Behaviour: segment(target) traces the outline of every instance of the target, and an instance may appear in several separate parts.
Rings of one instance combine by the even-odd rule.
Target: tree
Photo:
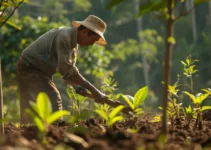
[[[11,26],[15,27],[15,28],[20,30],[20,28],[13,23],[9,21],[8,21],[12,16],[18,7],[20,7],[21,4],[27,0],[1,0],[0,5],[0,28],[5,24],[11,25]]]
[[[139,10],[139,17],[151,12],[157,12],[159,17],[163,17],[165,21],[165,36],[166,34],[165,41],[165,47],[164,68],[164,77],[163,98],[163,111],[162,126],[161,133],[166,135],[166,111],[168,96],[168,86],[171,80],[170,78],[171,74],[171,69],[172,63],[171,65],[172,56],[172,52],[173,46],[176,42],[174,36],[174,25],[175,21],[181,17],[186,15],[192,11],[195,7],[196,6],[205,2],[209,2],[211,0],[194,0],[194,2],[193,7],[188,10],[184,10],[184,6],[187,1],[188,3],[188,0],[159,0],[161,1],[156,0],[152,0],[140,5]],[[110,1],[107,6],[109,8],[114,6],[124,1],[125,0],[110,0]],[[178,16],[175,17],[175,14],[176,6],[181,6],[180,9]]]

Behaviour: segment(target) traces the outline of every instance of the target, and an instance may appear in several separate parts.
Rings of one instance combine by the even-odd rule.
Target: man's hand
[[[82,86],[81,85],[78,85],[74,86],[74,88],[76,92],[76,93],[81,95],[86,96],[86,95],[88,92],[88,90]]]

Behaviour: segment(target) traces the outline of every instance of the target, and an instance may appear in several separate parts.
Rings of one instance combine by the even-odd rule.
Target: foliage
[[[17,8],[24,2],[28,2],[28,0],[10,0],[4,1],[2,0],[0,3],[0,29],[6,22],[6,24],[11,26],[19,30],[21,30],[21,28],[17,26],[17,25],[10,21],[9,20],[14,13]]]
[[[141,104],[143,104],[145,99],[146,99],[148,92],[148,87],[146,86],[144,87],[143,87],[136,92],[134,96],[134,99],[130,100],[131,99],[127,96],[122,94],[121,96],[123,97],[123,98],[127,103],[133,111],[134,114],[138,115],[143,113],[143,111],[140,107]]]
[[[85,119],[89,117],[90,117],[91,113],[91,110],[87,109],[91,106],[89,104],[84,101],[87,101],[87,97],[85,97],[81,95],[76,93],[75,89],[70,85],[68,85],[67,89],[67,93],[69,97],[69,98],[71,101],[72,102],[70,108],[71,106],[71,111],[70,109],[71,115],[69,121],[72,124],[74,124],[83,119]]]
[[[124,119],[123,116],[118,115],[124,107],[125,106],[121,105],[119,106],[118,106],[115,108],[109,113],[106,111],[102,109],[95,109],[95,111],[99,116],[105,120],[108,127],[111,128],[113,127],[113,124]]]
[[[185,62],[184,61],[180,61],[184,68],[183,69],[183,74],[184,78],[190,79],[188,83],[184,82],[182,87],[189,87],[185,89],[191,90],[189,91],[191,92],[185,91],[186,90],[182,91],[180,89],[178,89],[181,76],[182,75],[178,75],[178,81],[173,85],[169,85],[168,88],[168,97],[167,114],[171,122],[172,128],[173,131],[175,119],[177,124],[180,123],[180,119],[184,117],[186,120],[186,127],[189,128],[190,122],[193,118],[194,119],[196,120],[194,128],[198,127],[200,130],[202,127],[202,112],[211,108],[210,106],[202,106],[202,103],[209,97],[211,93],[209,89],[203,89],[201,90],[205,92],[204,94],[200,93],[199,93],[195,95],[193,93],[193,77],[197,75],[195,74],[199,71],[198,70],[194,68],[196,67],[195,63],[200,61],[197,60],[197,59],[193,61],[191,58],[191,54],[190,56],[186,57]],[[188,107],[182,107],[182,103],[178,103],[180,96],[182,94],[189,96],[191,100],[191,104],[189,103]],[[181,94],[180,94],[178,93],[181,91]],[[161,106],[160,109],[162,109]]]
[[[49,99],[49,98],[46,93],[42,92],[41,91],[38,95],[36,103],[31,101],[30,100],[30,104],[32,108],[33,109],[28,108],[27,107],[26,112],[30,115],[37,127],[41,134],[41,137],[44,143],[46,143],[46,134],[48,130],[49,125],[50,125],[62,117],[66,115],[69,115],[69,112],[65,110],[58,111],[52,112],[52,108],[51,103]]]

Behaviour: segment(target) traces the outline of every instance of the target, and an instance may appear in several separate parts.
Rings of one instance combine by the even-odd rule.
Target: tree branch
[[[183,13],[175,18],[175,21],[182,17],[187,15],[188,14],[192,11],[194,10],[195,6],[193,6],[193,7],[184,13]]]
[[[0,24],[0,28],[5,24],[14,13],[17,8],[22,4],[24,0],[23,0],[16,6],[15,6],[13,10],[9,16]]]

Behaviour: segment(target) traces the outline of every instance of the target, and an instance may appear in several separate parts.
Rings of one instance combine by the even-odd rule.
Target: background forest
[[[148,0],[134,0],[126,1],[110,9],[106,9],[106,5],[108,4],[108,0],[62,0],[58,1],[48,0],[30,0],[24,3],[17,9],[12,17],[7,24],[0,28],[0,53],[2,60],[3,87],[5,110],[8,119],[15,122],[19,120],[18,108],[19,104],[18,90],[16,80],[16,62],[23,49],[49,29],[61,26],[71,26],[72,20],[84,20],[88,15],[92,14],[101,17],[107,24],[107,29],[105,35],[108,45],[105,47],[95,45],[90,47],[79,47],[77,66],[82,74],[95,85],[99,88],[107,78],[112,78],[116,80],[118,89],[116,92],[132,95],[140,88],[146,85],[149,87],[149,96],[146,102],[148,107],[156,108],[161,105],[162,95],[163,68],[165,27],[165,22],[154,13],[150,13],[141,17],[137,17],[139,7],[139,3],[143,3]],[[211,20],[211,2],[198,5],[192,12],[185,16],[178,19],[175,23],[174,37],[176,41],[173,49],[171,79],[171,85],[178,80],[178,74],[183,74],[183,66],[180,61],[191,55],[192,59],[197,59],[200,61],[196,63],[197,74],[194,78],[194,91],[197,92],[202,88],[209,88],[211,85]],[[54,79],[62,95],[65,104],[65,108],[69,110],[70,101],[67,95],[66,90],[67,86],[59,75],[55,75]],[[192,8],[192,0],[186,0],[185,9]],[[183,78],[179,79],[185,82]]]

